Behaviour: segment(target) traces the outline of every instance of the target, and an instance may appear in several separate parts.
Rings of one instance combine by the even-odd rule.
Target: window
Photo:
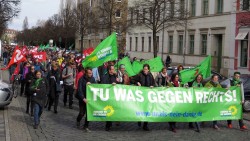
[[[139,21],[139,10],[136,10],[136,22],[138,25]]]
[[[190,35],[189,48],[189,54],[194,54],[194,38],[195,40],[194,35]]]
[[[138,37],[135,37],[135,51],[138,51]]]
[[[115,16],[117,18],[121,18],[121,12],[119,8],[117,11],[116,9]]]
[[[248,40],[242,40],[241,41],[241,45],[240,60],[240,67],[247,67],[247,66],[248,58],[247,60],[248,56]],[[248,39],[248,37],[246,38]]]
[[[149,44],[148,45],[148,52],[151,52],[151,43],[152,45],[151,37],[148,37]]]
[[[179,54],[183,54],[183,35],[179,35],[179,42],[178,46],[179,44],[178,50]]]
[[[185,11],[185,0],[180,0],[180,17],[184,17]]]
[[[130,40],[130,45],[129,43],[130,47],[130,51],[132,51],[132,38],[131,36],[129,42]]]
[[[175,1],[170,1],[170,17],[172,17],[173,19],[175,12]]]
[[[144,37],[141,38],[142,48],[142,52],[144,52]]]
[[[196,0],[191,0],[191,9],[190,13],[191,11],[191,16],[195,16],[196,14]]]
[[[208,15],[209,11],[209,1],[207,0],[203,0],[203,15]]]
[[[173,53],[173,36],[169,36],[169,53]]]
[[[201,45],[202,43],[201,47],[202,46],[201,50],[201,54],[204,55],[208,54],[207,53],[207,36],[208,35],[204,34],[202,36],[202,41]]]
[[[134,18],[133,20],[133,15],[134,11],[131,7],[130,11],[131,9],[130,14],[130,22],[132,25]]]
[[[242,10],[249,10],[250,0],[243,0]]]
[[[217,13],[219,14],[223,12],[223,0],[217,0]]]
[[[142,22],[145,23],[146,13],[146,9],[143,9],[143,17]]]

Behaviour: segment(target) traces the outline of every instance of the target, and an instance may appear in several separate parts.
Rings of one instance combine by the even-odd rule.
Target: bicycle
[[[21,75],[14,75],[14,79],[12,83],[12,86],[13,96],[15,99],[20,92],[21,91],[20,80]]]

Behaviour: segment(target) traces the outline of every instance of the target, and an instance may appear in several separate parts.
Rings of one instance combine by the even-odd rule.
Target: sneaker
[[[77,122],[76,124],[77,128],[80,128],[80,122]]]
[[[228,124],[228,128],[231,129],[232,129],[232,124]]]
[[[248,130],[246,126],[245,125],[240,128],[242,131],[247,130]]]
[[[220,128],[216,125],[213,126],[214,129],[219,130]]]
[[[90,128],[84,128],[84,131],[90,133],[92,131],[88,129]]]
[[[176,128],[172,128],[169,130],[175,133],[177,132]]]

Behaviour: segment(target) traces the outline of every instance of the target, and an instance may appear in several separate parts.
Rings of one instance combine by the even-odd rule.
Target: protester
[[[41,64],[43,63],[40,63],[38,58],[36,58],[34,64],[36,72],[37,71],[43,71],[42,73],[42,75],[44,71],[45,72],[45,69],[43,65]]]
[[[115,71],[115,69],[113,65],[108,65],[107,70],[108,70],[107,74],[104,75],[101,80],[102,81],[101,84],[111,84],[115,85],[119,82],[117,82],[117,77]],[[106,131],[110,131],[111,125],[112,127],[112,122],[108,121],[106,123],[105,129]]]
[[[26,113],[29,114],[29,107],[30,109],[30,113],[32,117],[33,115],[33,102],[31,102],[32,100],[33,95],[32,94],[30,89],[31,83],[32,82],[33,82],[36,77],[35,74],[35,67],[33,66],[31,66],[29,72],[26,76],[26,86],[25,93],[27,97],[26,108]]]
[[[138,86],[142,86],[149,87],[153,88],[155,86],[155,82],[153,76],[150,71],[150,66],[148,64],[144,64],[143,66],[143,70],[136,76],[131,80],[131,84],[132,83]],[[149,131],[148,124],[148,122],[144,122],[143,126],[143,130],[148,131]],[[138,126],[141,127],[141,122],[138,122]]]
[[[230,79],[230,84],[231,88],[233,86],[242,87],[243,84],[242,83],[240,79],[240,78],[241,73],[239,72],[235,72],[233,78],[234,79]],[[247,127],[244,125],[243,120],[244,119],[240,119],[239,121],[239,125],[241,130],[247,130]],[[227,120],[228,125],[228,129],[229,127],[230,129],[233,128],[232,124],[232,120]],[[243,97],[241,105],[242,104],[244,103],[244,96],[241,97]]]
[[[155,81],[156,83],[154,84],[158,87],[162,87],[167,86],[169,79],[167,72],[167,69],[165,68],[163,68],[160,73],[156,76]]]
[[[100,76],[98,70],[98,68],[93,68],[92,70],[93,74],[93,78],[94,77],[96,82],[99,83],[100,81]]]
[[[171,78],[171,82],[169,84],[168,82],[168,87],[182,87],[182,86],[179,80],[179,75],[177,73],[173,73],[175,74],[172,74]],[[170,130],[175,133],[177,132],[176,127],[176,122],[169,122]]]
[[[92,70],[91,68],[87,68],[86,67],[84,76],[81,77],[78,83],[78,94],[77,92],[79,99],[79,113],[77,119],[77,125],[78,129],[80,126],[80,122],[83,117],[85,114],[86,112],[86,116],[84,125],[84,129],[86,132],[90,132],[89,127],[88,129],[89,121],[87,119],[87,110],[86,106],[87,102],[86,95],[86,89],[87,85],[91,84],[96,83],[95,78],[93,76]]]
[[[21,87],[20,96],[22,96],[24,92],[26,81],[25,82],[26,76],[27,75],[29,71],[30,63],[28,62],[24,62],[22,66],[21,67],[21,71],[18,73],[21,74],[21,80],[20,78],[21,83]]]
[[[129,78],[125,71],[125,65],[121,64],[119,67],[118,74],[117,72],[118,76],[117,74],[118,79],[118,83],[121,84],[129,85],[130,81],[129,83]]]
[[[172,62],[172,60],[169,55],[168,55],[166,59],[166,64],[165,62],[166,66],[166,67],[170,67],[170,65]]]
[[[214,74],[213,76],[212,74],[211,80],[205,84],[205,87],[208,88],[212,88],[213,87],[217,88],[221,88],[223,87],[219,84],[218,79],[218,75]],[[217,130],[220,129],[217,124],[217,121],[213,121],[213,128]]]
[[[47,81],[46,78],[42,78],[42,73],[41,71],[37,71],[35,72],[36,78],[31,84],[31,88],[30,88],[33,95],[32,101],[34,104],[34,129],[37,129],[40,123],[40,118],[42,114],[43,110],[47,97],[47,93],[49,90],[49,86]]]
[[[57,106],[58,108],[59,97],[62,90],[61,84],[62,82],[61,72],[59,68],[58,69],[58,65],[54,64],[52,66],[52,70],[48,72],[47,78],[49,83],[49,87],[50,86],[48,98],[49,102],[48,111],[52,110],[51,109],[52,104],[54,103],[54,113],[56,114],[58,113]]]
[[[203,78],[202,74],[198,74],[196,77],[195,81],[192,83],[192,87],[196,88],[200,88],[204,86],[203,85],[202,82]],[[196,130],[198,132],[200,132],[200,126],[199,122],[195,122]]]
[[[67,100],[67,95],[69,95],[69,108],[72,109],[73,99],[74,83],[75,82],[76,72],[75,68],[76,66],[75,62],[72,61],[71,60],[63,71],[62,73],[62,77],[64,81],[63,83],[64,85],[64,98],[63,103],[64,101],[64,105],[66,108]]]
[[[8,56],[9,58],[8,53],[6,50],[3,52],[3,57],[4,65],[6,66],[8,62]]]

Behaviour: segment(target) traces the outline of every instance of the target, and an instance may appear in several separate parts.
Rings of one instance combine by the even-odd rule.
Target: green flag
[[[194,81],[195,79],[198,74],[202,74],[204,79],[205,78],[206,78],[210,76],[211,74],[211,56],[208,56],[208,57],[204,59],[201,63],[194,68],[181,71],[180,73],[180,77],[182,81],[181,83],[184,84],[188,82]]]
[[[38,49],[38,51],[40,51],[44,50],[44,45],[41,44]]]
[[[135,74],[138,74],[143,68],[143,63],[139,61],[138,62],[137,60],[133,62],[132,65],[133,70]]]
[[[89,67],[94,68],[103,65],[103,63],[114,60],[117,60],[118,56],[117,48],[117,44],[116,33],[112,33],[112,35],[111,35],[101,42],[91,54],[85,58],[85,59],[82,63],[83,67]]]
[[[148,64],[150,67],[150,71],[153,72],[160,72],[164,66],[162,61],[161,57],[157,57],[149,60],[144,61],[144,64]]]
[[[125,69],[127,74],[128,74],[129,77],[134,76],[137,74],[135,73],[134,73],[131,63],[128,57],[126,57],[124,58],[118,62],[118,68],[121,64],[125,65]]]
[[[163,67],[164,67],[163,63],[161,59],[161,57],[157,57],[149,60],[146,60],[141,62],[137,61],[134,61],[132,67],[133,65],[133,69],[136,74],[137,74],[143,69],[143,65],[146,64],[148,64],[150,67],[150,71],[153,72],[160,72]]]
[[[49,48],[49,44],[46,45],[46,47],[45,45],[43,50],[48,49]]]

